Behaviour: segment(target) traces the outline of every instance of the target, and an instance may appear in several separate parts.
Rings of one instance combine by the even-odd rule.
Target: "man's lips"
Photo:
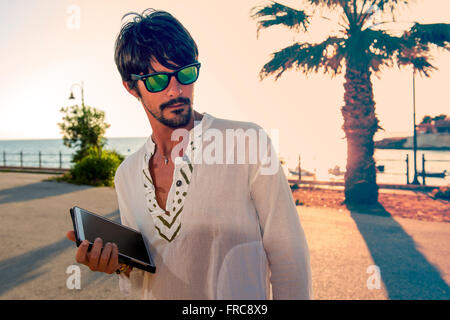
[[[177,108],[181,107],[185,105],[184,103],[179,103],[177,104],[172,105],[165,107],[170,109],[171,108]]]

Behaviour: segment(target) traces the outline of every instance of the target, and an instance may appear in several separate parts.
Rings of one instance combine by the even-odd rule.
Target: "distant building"
[[[435,121],[435,128],[438,134],[439,133],[450,133],[450,119],[449,117],[445,117],[447,118],[441,120]]]

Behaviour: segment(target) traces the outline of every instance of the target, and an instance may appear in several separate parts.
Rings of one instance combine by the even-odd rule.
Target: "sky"
[[[0,0],[0,71],[0,140],[62,138],[57,122],[62,120],[61,107],[75,104],[68,99],[72,85],[83,82],[85,103],[106,112],[106,120],[111,126],[106,132],[106,137],[146,137],[151,134],[151,128],[142,106],[124,89],[114,61],[114,42],[122,24],[121,17],[131,11],[140,12],[149,7],[168,11],[181,21],[191,34],[199,47],[199,60],[202,64],[200,77],[195,86],[194,109],[217,117],[258,123],[269,133],[278,132],[278,152],[293,168],[299,153],[304,159],[328,157],[332,154],[346,155],[346,146],[342,129],[343,74],[334,78],[321,74],[307,76],[297,71],[287,71],[276,82],[272,76],[260,82],[258,75],[263,65],[270,60],[271,54],[297,41],[317,42],[326,37],[336,25],[314,19],[309,34],[299,35],[288,29],[277,27],[262,30],[258,38],[256,21],[249,17],[253,6],[267,4],[267,1],[251,0],[218,1],[214,0],[128,1],[108,0]],[[376,113],[384,130],[375,137],[412,133],[412,70],[394,68],[384,70],[379,77],[372,76]],[[428,78],[416,77],[416,118],[418,122],[425,114],[434,115],[449,113],[448,78],[450,71],[450,52],[437,51],[433,63],[439,68]],[[418,0],[402,10],[395,28],[401,29],[415,21],[423,23],[450,22],[450,0]],[[301,0],[279,1],[294,8],[301,8]],[[75,85],[74,96],[80,101],[80,89]]]

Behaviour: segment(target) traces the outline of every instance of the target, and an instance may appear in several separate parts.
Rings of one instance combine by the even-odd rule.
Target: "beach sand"
[[[450,222],[450,201],[432,198],[430,194],[423,192],[404,190],[379,189],[379,201],[383,208],[392,216],[427,221],[446,222]],[[335,189],[312,187],[302,187],[292,192],[294,201],[298,200],[300,206],[311,207],[333,208],[342,210],[347,208],[344,202],[345,198],[343,188]],[[361,207],[365,212],[375,212],[380,211],[380,207],[375,207]]]

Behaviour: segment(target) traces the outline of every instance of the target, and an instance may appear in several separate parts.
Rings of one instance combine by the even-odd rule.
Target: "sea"
[[[39,167],[39,151],[41,154],[41,166],[51,168],[71,168],[71,156],[76,151],[63,145],[62,139],[47,139],[43,140],[0,140],[0,166],[18,166]],[[413,150],[375,149],[375,156],[376,166],[384,166],[384,171],[377,172],[377,183],[384,183],[407,184],[406,168],[406,155],[409,159],[409,182],[412,182],[414,173]],[[450,186],[450,151],[417,150],[417,167],[419,174],[422,170],[422,158],[425,157],[425,172],[440,173],[446,171],[446,176],[443,178],[425,177],[425,184],[433,186]],[[329,159],[320,159],[320,166],[310,162],[307,167],[302,167],[302,169],[316,174],[319,180],[331,180],[338,181],[343,180],[343,175],[334,175],[327,172],[326,168],[333,169],[339,164],[339,171],[345,171],[345,149],[341,154],[335,155]],[[107,138],[106,149],[113,149],[125,156],[135,153],[145,142],[147,137],[138,137],[128,138]],[[288,168],[295,168],[293,164],[287,164],[284,169],[286,176],[290,176]],[[422,176],[418,176],[418,180],[422,185],[423,181]]]

